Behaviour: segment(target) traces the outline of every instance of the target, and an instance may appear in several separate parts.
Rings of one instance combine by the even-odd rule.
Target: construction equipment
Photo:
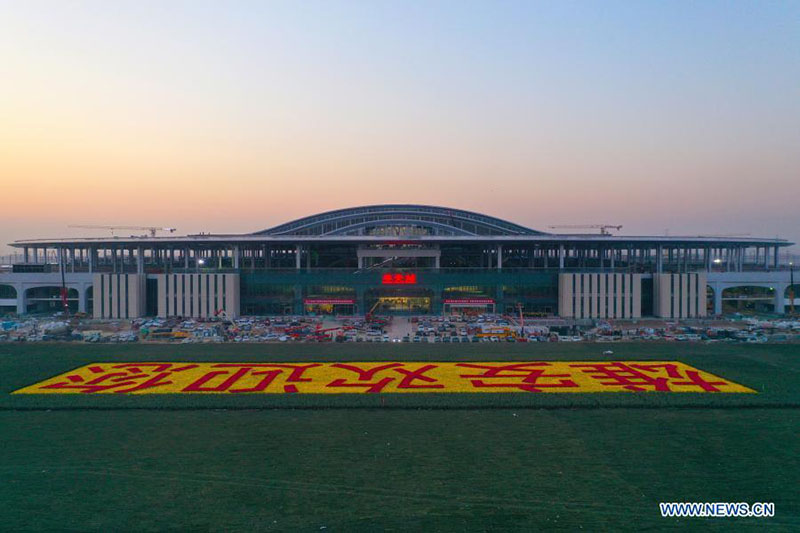
[[[612,235],[608,229],[613,229],[619,231],[623,227],[622,225],[600,224],[592,224],[588,225],[555,225],[547,226],[551,229],[600,229],[600,234],[606,236]]]
[[[365,322],[370,323],[372,322],[374,318],[374,314],[373,314],[376,308],[381,304],[381,300],[379,298],[367,313],[366,311],[365,318]]]
[[[177,230],[175,228],[148,226],[125,226],[103,225],[71,225],[67,227],[73,228],[94,229],[107,229],[111,231],[113,236],[115,230],[145,230],[149,232],[151,237],[155,237],[157,232],[162,231],[173,233]]]

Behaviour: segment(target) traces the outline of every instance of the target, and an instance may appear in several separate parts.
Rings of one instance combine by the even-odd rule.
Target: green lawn
[[[709,410],[662,410],[403,410],[105,411],[3,412],[0,417],[4,432],[0,458],[2,529],[149,530],[177,529],[214,530],[319,530],[323,525],[333,531],[394,529],[475,530],[556,526],[586,530],[694,525],[758,525],[764,519],[661,519],[658,513],[658,501],[775,501],[778,513],[769,524],[800,528],[800,501],[797,494],[799,411],[787,409]]]
[[[7,393],[20,387],[92,361],[125,360],[364,360],[384,358],[402,360],[602,359],[603,345],[579,344],[538,346],[421,346],[154,346],[0,346],[0,530],[307,530],[496,530],[553,527],[589,531],[693,526],[716,529],[770,525],[773,530],[800,529],[800,452],[798,399],[800,346],[762,346],[614,345],[616,359],[677,359],[760,390],[758,395],[644,394],[448,395],[456,400],[411,396],[407,404],[390,402],[381,409],[373,396],[349,395],[334,409],[318,409],[332,404],[313,398],[302,405],[316,409],[280,409],[275,395],[250,395],[236,404],[224,395],[203,396],[177,403],[176,396],[77,396],[34,397],[27,403]],[[661,519],[658,501],[775,501],[777,514],[773,519]],[[547,399],[580,396],[571,407]]]

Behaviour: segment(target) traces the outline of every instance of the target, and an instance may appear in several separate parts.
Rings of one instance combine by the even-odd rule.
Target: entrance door
[[[373,314],[400,315],[431,314],[433,293],[430,289],[416,288],[384,288],[369,290],[365,296],[367,309],[371,309]]]

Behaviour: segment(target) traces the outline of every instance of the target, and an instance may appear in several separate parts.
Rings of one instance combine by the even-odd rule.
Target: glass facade
[[[361,314],[371,312],[381,314],[437,314],[463,306],[470,301],[477,302],[475,309],[494,309],[499,312],[518,312],[521,304],[524,313],[544,313],[555,314],[557,310],[557,273],[535,272],[508,272],[484,269],[453,272],[432,269],[410,270],[374,270],[358,272],[335,269],[306,269],[291,271],[241,273],[241,311],[243,315],[294,314]],[[396,278],[411,281],[403,284],[387,284],[386,280]]]

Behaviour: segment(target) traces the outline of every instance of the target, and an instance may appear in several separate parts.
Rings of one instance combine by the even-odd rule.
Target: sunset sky
[[[7,1],[0,3],[0,254],[9,253],[8,242],[25,238],[109,234],[66,228],[71,224],[166,225],[180,232],[250,232],[320,211],[365,204],[423,203],[475,210],[545,231],[550,224],[622,223],[622,234],[743,234],[800,239],[800,2],[571,2],[437,1],[137,2]]]

